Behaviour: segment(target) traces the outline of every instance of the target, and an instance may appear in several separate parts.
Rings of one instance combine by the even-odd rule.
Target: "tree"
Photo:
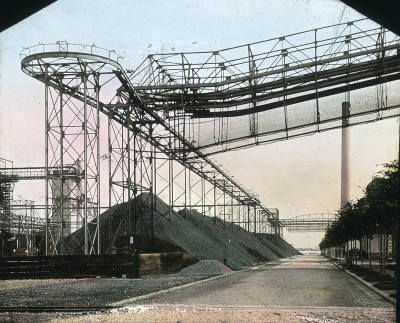
[[[396,240],[396,217],[398,210],[398,201],[400,196],[399,181],[399,160],[384,164],[384,170],[379,173],[367,186],[364,192],[364,196],[355,202],[348,202],[343,205],[341,209],[337,211],[337,219],[331,223],[327,229],[324,237],[320,244],[320,248],[327,248],[336,246],[340,246],[349,241],[354,240],[360,240],[364,237],[372,238],[377,232],[386,232],[392,235],[394,245]]]

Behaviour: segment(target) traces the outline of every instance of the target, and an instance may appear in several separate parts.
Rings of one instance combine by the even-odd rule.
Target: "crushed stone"
[[[217,260],[202,260],[197,263],[191,266],[189,266],[181,270],[177,275],[180,276],[216,276],[232,272],[234,271]]]

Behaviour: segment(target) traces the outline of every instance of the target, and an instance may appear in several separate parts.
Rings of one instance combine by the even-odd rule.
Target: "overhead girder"
[[[168,122],[178,117],[185,118],[200,135],[193,134],[193,146],[207,156],[227,151],[308,135],[341,127],[340,93],[355,93],[350,103],[352,107],[349,117],[349,126],[390,118],[397,116],[400,105],[397,94],[386,95],[395,92],[394,81],[400,80],[400,38],[365,18],[355,21],[324,27],[258,42],[215,51],[201,52],[151,54],[136,70],[131,71],[129,76],[136,90],[151,109],[160,112]],[[362,101],[362,89],[376,86],[376,97],[369,91],[369,101]]]
[[[226,144],[228,149],[236,149],[231,144],[245,139],[266,137],[271,133],[269,128],[258,127],[258,118],[262,118],[262,113],[281,108],[285,109],[285,125],[281,130],[285,135],[285,139],[293,137],[289,131],[315,125],[330,123],[341,118],[319,118],[318,104],[320,99],[338,94],[395,81],[400,79],[400,45],[399,38],[379,26],[371,24],[366,18],[354,21],[325,27],[254,43],[211,52],[165,53],[150,55],[130,76],[131,80],[136,82],[135,88],[154,110],[164,111],[167,118],[173,118],[171,111],[181,111],[187,118],[212,120],[250,115],[249,133],[243,137],[222,138],[216,142],[204,142],[196,147],[207,154],[217,153],[208,151],[210,147]],[[287,111],[288,106],[315,99],[317,117],[314,123],[306,123],[294,127],[288,124]],[[352,111],[351,118],[380,112],[379,109],[369,108],[360,112]],[[275,141],[277,138],[257,141],[256,143]],[[397,105],[388,105],[385,110],[396,109]],[[218,152],[225,150],[217,147]]]
[[[298,103],[315,99],[317,95],[321,97],[342,93],[348,91],[348,85],[339,86],[346,83],[355,82],[359,83],[351,83],[351,90],[367,87],[399,79],[400,56],[396,54],[390,57],[380,58],[366,62],[354,63],[348,65],[315,72],[310,72],[296,76],[290,76],[273,81],[259,83],[255,85],[251,84],[251,80],[259,80],[271,75],[278,75],[288,71],[304,70],[324,64],[337,61],[337,58],[322,60],[315,63],[309,63],[258,74],[252,74],[247,77],[241,77],[215,83],[184,84],[170,85],[136,86],[135,88],[143,98],[153,100],[153,110],[164,109],[167,103],[169,110],[184,110],[195,118],[224,117],[231,117],[269,110],[281,106],[278,102],[267,103],[248,108],[239,108],[247,104],[276,99],[280,99],[281,105],[283,95],[290,95],[312,91],[318,88],[319,92],[300,96],[286,100],[287,105]],[[383,49],[376,49],[349,55],[343,55],[342,60],[368,54],[381,53]],[[214,89],[226,85],[241,87],[217,91]],[[400,44],[386,47],[384,50],[400,49]],[[227,110],[236,106],[238,110]],[[329,90],[320,91],[324,88],[329,88]],[[219,113],[219,109],[227,109]]]

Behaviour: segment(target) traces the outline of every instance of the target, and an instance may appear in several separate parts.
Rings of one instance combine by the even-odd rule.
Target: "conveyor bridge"
[[[290,218],[280,220],[282,227],[286,228],[288,231],[305,232],[324,232],[331,222],[335,221],[335,215],[330,213],[318,213],[312,214],[302,215]]]

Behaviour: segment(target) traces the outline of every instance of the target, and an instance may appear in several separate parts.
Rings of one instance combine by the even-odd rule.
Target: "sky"
[[[21,72],[19,54],[23,48],[42,43],[53,43],[60,40],[97,46],[114,50],[125,58],[120,62],[124,68],[135,68],[151,53],[170,52],[173,47],[177,52],[216,50],[357,19],[364,17],[339,1],[331,0],[251,0],[215,1],[171,0],[167,1],[109,0],[60,0],[0,34],[0,157],[13,160],[15,167],[44,166],[44,85]],[[314,135],[217,155],[213,158],[232,174],[247,188],[257,193],[265,206],[279,208],[281,219],[299,215],[326,212],[334,213],[340,206],[340,172],[341,130],[334,130]],[[374,174],[382,169],[382,164],[395,159],[398,154],[399,132],[398,120],[396,118],[350,128],[350,182],[350,192],[352,200],[361,197],[362,191]],[[44,190],[36,182],[16,184],[15,197],[31,200],[41,200]],[[299,247],[316,246],[322,234],[297,235],[285,232],[285,239]]]

